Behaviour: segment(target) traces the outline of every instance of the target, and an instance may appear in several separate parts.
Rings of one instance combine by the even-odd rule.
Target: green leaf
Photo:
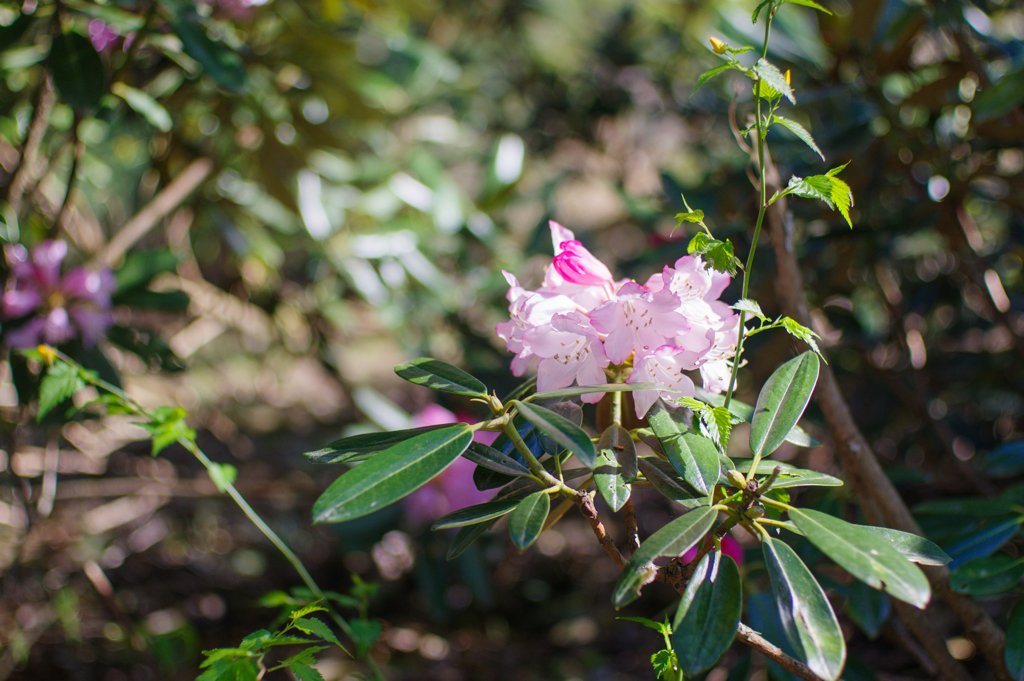
[[[612,384],[599,384],[584,386],[577,386],[540,392],[534,394],[521,401],[529,402],[602,392],[628,392],[642,390],[651,390],[665,388],[659,383],[614,383]]]
[[[694,508],[708,503],[709,497],[697,492],[679,476],[675,469],[669,462],[653,457],[638,458],[638,467],[645,480],[659,492],[667,498],[680,504],[686,508]]]
[[[851,524],[830,515],[809,509],[791,509],[788,515],[808,540],[835,562],[856,578],[874,588],[882,589],[894,597],[922,609],[927,605],[931,596],[930,584],[919,568],[873,533],[863,532],[861,526]]]
[[[995,517],[1015,513],[1015,500],[1009,497],[998,497],[993,499],[979,498],[965,498],[939,499],[918,504],[912,508],[915,515],[982,516],[989,517]]]
[[[307,634],[315,636],[325,641],[341,647],[340,643],[335,635],[327,624],[318,619],[309,617],[300,617],[292,621],[292,626]]]
[[[762,57],[753,68],[753,72],[759,76],[761,82],[765,83],[769,87],[780,95],[785,96],[792,104],[796,103],[795,97],[790,86],[786,81],[785,77],[779,69]],[[767,97],[773,100],[774,97]]]
[[[793,120],[781,116],[775,115],[774,120],[787,128],[825,161],[825,156],[817,145],[809,132],[799,123]]]
[[[602,434],[598,444],[598,451],[594,473],[595,485],[613,511],[619,511],[630,497],[631,489],[629,484],[636,479],[638,469],[637,464],[636,449],[629,432],[619,425],[612,424]]]
[[[550,510],[550,499],[548,493],[542,490],[528,496],[518,504],[509,519],[509,530],[513,542],[520,550],[524,550],[536,540],[541,533]]]
[[[703,259],[705,266],[721,272],[733,275],[742,264],[734,255],[733,245],[727,240],[723,242],[712,238],[703,232],[697,232],[688,245],[688,254],[699,256]]]
[[[1006,638],[1005,661],[1009,672],[1014,681],[1024,681],[1024,600],[1020,600],[1014,607],[1008,619],[1006,631]]]
[[[222,87],[237,94],[243,93],[247,87],[247,76],[241,56],[220,42],[212,39],[208,36],[203,26],[196,21],[193,15],[178,12],[174,12],[168,21],[172,29],[181,40],[184,52],[199,63],[206,74],[212,78]]]
[[[504,499],[499,501],[492,501],[474,505],[457,510],[439,518],[431,527],[432,530],[441,530],[472,525],[495,519],[513,511],[519,503],[519,499]]]
[[[107,89],[106,70],[99,54],[88,37],[72,30],[59,33],[53,37],[48,61],[52,75],[54,85],[63,100],[67,102],[76,112],[88,114],[99,108],[100,102]]]
[[[398,443],[412,438],[418,435],[445,427],[450,424],[441,424],[415,428],[385,432],[364,433],[340,439],[331,443],[325,448],[303,454],[312,462],[328,464],[341,463],[353,463],[363,461],[371,457],[374,453],[388,448]]]
[[[821,352],[815,339],[821,338],[814,331],[800,324],[794,320],[788,317],[783,317],[781,320],[783,327],[789,334],[801,340],[811,347],[814,352],[821,357]]]
[[[806,352],[782,365],[771,375],[759,394],[752,419],[750,438],[750,447],[755,456],[767,456],[779,447],[800,418],[809,401],[817,380],[819,369],[819,360],[813,352]]]
[[[1024,473],[1024,439],[1019,439],[1003,444],[990,452],[982,459],[981,464],[982,469],[988,476],[996,478],[1008,478]]]
[[[194,440],[196,431],[188,427],[185,419],[188,413],[182,408],[160,407],[152,412],[153,419],[149,422],[138,424],[150,433],[152,440],[151,455],[155,457],[164,449],[181,439]]]
[[[884,592],[874,589],[859,581],[854,580],[848,584],[835,586],[835,590],[846,596],[845,614],[873,640],[878,637],[890,615],[892,609],[890,597]]]
[[[704,217],[703,211],[699,210],[695,210],[684,213],[676,213],[677,226],[681,226],[682,222],[699,223],[703,221]],[[725,68],[729,68],[727,64]]]
[[[728,412],[739,420],[733,422],[751,422],[754,412],[754,407],[738,400],[734,397],[730,401]],[[785,441],[804,447],[820,446],[822,444],[797,425],[790,432]],[[725,395],[706,391],[702,388],[695,387],[696,394],[700,401],[719,407],[724,407]]]
[[[39,388],[39,401],[37,417],[37,421],[40,421],[51,411],[65,401],[69,399],[79,390],[85,387],[85,383],[82,378],[77,367],[62,361],[58,361],[53,364],[42,379]]]
[[[293,611],[289,615],[292,620],[298,619],[314,612],[326,612],[328,609],[318,603],[321,601],[316,601],[318,602],[311,603]]]
[[[745,312],[752,316],[757,318],[767,323],[768,319],[763,313],[759,304],[755,301],[751,299],[742,299],[730,307],[740,312]]]
[[[237,468],[229,464],[225,464],[211,463],[208,467],[208,472],[209,476],[217,488],[219,492],[224,493],[229,485],[232,485],[237,478]]]
[[[196,681],[256,681],[258,677],[258,670],[255,663],[249,660],[236,660],[231,662],[221,661],[216,663],[199,676]]]
[[[831,16],[832,12],[812,0],[783,0],[783,2],[787,2],[812,8],[822,12]]]
[[[452,463],[467,449],[472,439],[472,429],[466,424],[456,424],[448,427],[428,432],[398,443],[341,476],[316,501],[313,508],[314,523],[342,522],[367,515],[401,498],[422,486]]]
[[[640,588],[653,579],[655,567],[650,563],[659,556],[680,556],[696,544],[711,529],[718,511],[708,505],[690,511],[684,515],[668,523],[649,537],[633,554],[624,567],[613,588],[612,602],[616,608],[620,608],[638,597]]]
[[[838,679],[844,665],[846,654],[845,641],[833,610],[822,589],[811,573],[793,550],[783,542],[769,537],[763,541],[764,556],[775,600],[787,639],[796,652],[796,656],[807,664],[818,675],[830,681]]]
[[[630,621],[638,623],[656,631],[663,636],[670,636],[672,629],[668,626],[667,622],[660,622],[642,617],[629,617],[623,616],[614,618],[617,620]]]
[[[294,660],[286,663],[288,668],[295,676],[298,681],[324,681],[324,678],[318,670],[300,661]]]
[[[515,476],[527,476],[531,473],[525,466],[500,451],[482,443],[474,440],[470,445],[463,457],[484,468],[501,474]]]
[[[762,2],[757,5],[753,12],[752,17],[752,24],[756,23],[760,12],[763,8],[769,4],[773,0],[762,0]]]
[[[872,533],[883,540],[892,548],[903,555],[906,559],[919,564],[939,566],[949,563],[951,559],[939,546],[928,540],[913,534],[887,528],[871,526],[862,526],[863,531]]]
[[[0,53],[7,50],[20,40],[36,17],[31,13],[18,13],[18,17],[8,25],[4,26],[0,26]]]
[[[731,61],[704,72],[699,76],[690,95],[691,96],[705,83],[718,75],[728,70],[735,68],[735,66]],[[700,221],[703,219],[703,214],[701,213]],[[696,222],[699,220],[687,220],[692,222]]]
[[[742,609],[742,589],[739,571],[732,558],[723,555],[721,551],[713,551],[705,556],[698,565],[689,582],[678,607],[673,625],[672,642],[678,661],[679,666],[686,675],[695,676],[712,667],[733,642]]]
[[[1024,101],[1024,66],[1003,74],[999,80],[990,86],[981,90],[973,102],[974,116],[975,120],[982,121],[1002,117],[1013,110]]]
[[[464,551],[477,539],[493,525],[498,519],[493,520],[460,528],[453,539],[446,556],[447,561],[453,560]]]
[[[683,412],[671,413],[659,399],[652,407],[647,416],[668,460],[684,479],[688,483],[700,494],[709,494],[719,478],[720,466],[718,450],[710,439],[687,431],[687,425],[678,421],[683,417]]]
[[[827,487],[840,486],[844,484],[841,479],[813,470],[797,468],[789,464],[773,461],[760,461],[755,474],[768,476],[775,467],[782,468],[781,472],[771,489],[781,489],[794,487],[823,486]],[[735,459],[734,462],[736,470],[744,474],[748,472],[753,459]],[[725,483],[724,475],[720,480],[721,485]]]
[[[677,667],[677,659],[673,650],[663,649],[658,651],[651,656],[651,662],[653,670],[658,678],[662,678],[667,673],[674,671]]]
[[[838,209],[852,229],[852,223],[849,216],[849,209],[853,204],[852,192],[847,184],[835,176],[849,164],[845,164],[829,171],[824,175],[811,176],[806,178],[792,176],[783,194],[791,193],[801,197],[821,200],[833,210]]]
[[[546,408],[564,418],[574,425],[578,427],[582,425],[583,419],[582,407],[578,404],[571,401],[560,401],[546,407]],[[557,455],[564,452],[564,448],[556,441],[551,437],[545,434],[541,434],[540,439],[541,447],[543,451],[553,456]]]
[[[435,390],[474,397],[487,397],[487,388],[483,383],[469,374],[458,368],[439,360],[428,358],[420,358],[395,367],[395,373],[402,378],[415,384],[424,386]]]
[[[544,434],[551,438],[557,443],[574,454],[587,467],[593,469],[596,462],[596,453],[594,445],[589,436],[578,426],[562,416],[546,408],[526,402],[517,401],[512,403],[522,416]]]
[[[950,584],[953,591],[974,596],[990,596],[1004,593],[1016,587],[1024,575],[1024,558],[1017,558],[1001,552],[987,557],[978,558],[967,561],[954,570],[950,576]]]
[[[111,85],[111,92],[120,97],[135,111],[145,118],[148,123],[161,132],[169,132],[173,125],[171,117],[165,108],[156,100],[145,92],[128,86],[121,82],[117,82]]]
[[[361,619],[350,620],[351,638],[356,642],[359,653],[358,658],[364,658],[369,650],[381,635],[383,628],[383,623],[377,619]]]

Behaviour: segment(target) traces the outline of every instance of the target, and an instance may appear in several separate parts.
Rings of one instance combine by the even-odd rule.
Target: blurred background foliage
[[[82,362],[116,378],[144,404],[187,407],[208,452],[240,468],[239,487],[325,581],[347,590],[350,572],[383,584],[372,612],[387,624],[376,652],[393,678],[646,679],[657,638],[614,620],[606,595],[615,575],[584,524],[562,523],[527,556],[513,555],[498,536],[445,565],[446,541],[397,507],[340,528],[311,528],[308,506],[338,471],[312,468],[300,455],[347,430],[402,427],[433,398],[394,377],[392,366],[422,354],[456,363],[498,387],[514,386],[494,324],[507,318],[503,269],[536,284],[549,253],[547,219],[558,219],[616,271],[642,279],[684,254],[689,235],[674,226],[682,192],[745,255],[756,210],[747,155],[737,146],[726,111],[733,100],[740,129],[751,109],[749,85],[723,75],[691,95],[698,74],[719,63],[706,42],[714,34],[735,46],[761,43],[749,2],[644,0],[427,1],[383,0],[34,1],[0,3],[0,171],[3,238],[29,246],[48,238],[68,239],[73,262],[110,265],[118,274],[114,327],[96,352],[80,348]],[[1020,554],[1023,395],[1024,9],[1010,1],[829,0],[830,17],[793,5],[779,13],[768,58],[792,72],[798,105],[791,115],[811,130],[832,167],[851,161],[844,175],[854,192],[853,229],[815,202],[791,202],[815,325],[860,425],[910,504],[921,503],[925,530],[958,560]],[[31,381],[13,354],[2,370],[3,428],[1,674],[13,678],[193,678],[203,648],[230,644],[272,615],[254,605],[260,594],[296,583],[293,574],[180,451],[152,461],[139,431],[114,418],[38,427],[30,422]],[[837,574],[833,594],[852,624],[849,678],[918,677],[930,668],[882,598],[867,598]],[[740,382],[746,401],[794,346],[783,335],[758,338]],[[827,169],[801,142],[781,131],[768,139],[783,178]],[[780,453],[809,467],[842,474],[813,409],[805,420],[823,446]],[[751,617],[772,630],[757,551],[746,562]],[[761,250],[752,289],[768,315],[776,314],[770,249]],[[973,647],[940,605],[935,616],[953,656],[972,665]],[[1020,589],[1019,574],[985,605],[1001,624]],[[357,667],[339,657],[320,666],[326,678],[347,678]],[[743,680],[749,655],[736,649],[722,663]],[[997,498],[970,515],[953,499]],[[639,605],[655,617],[671,596],[665,592]],[[854,500],[841,495],[809,500],[837,508]],[[443,405],[459,415],[476,407],[453,400]],[[648,519],[669,512],[652,501]]]

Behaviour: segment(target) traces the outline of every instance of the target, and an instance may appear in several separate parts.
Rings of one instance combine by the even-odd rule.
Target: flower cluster
[[[67,253],[67,244],[62,241],[46,241],[34,247],[31,253],[21,245],[5,245],[5,252],[12,274],[2,298],[4,319],[17,319],[35,312],[39,313],[14,329],[6,329],[6,341],[11,348],[33,347],[41,342],[56,346],[81,335],[84,345],[92,347],[112,323],[111,312],[111,295],[116,287],[116,280],[109,269],[90,270],[77,268],[60,277],[61,264]]]
[[[496,332],[516,356],[512,362],[513,373],[520,377],[536,359],[538,391],[569,387],[574,381],[582,386],[606,383],[606,367],[633,364],[627,383],[661,383],[667,390],[643,390],[633,392],[637,415],[641,419],[663,391],[671,397],[694,396],[694,383],[686,372],[699,369],[704,389],[718,393],[728,388],[739,331],[739,316],[718,298],[731,280],[728,275],[706,269],[699,257],[684,256],[643,284],[627,279],[616,281],[607,267],[578,242],[571,231],[551,221],[554,260],[547,269],[543,285],[537,290],[525,290],[511,273],[503,272],[509,284],[510,321],[497,325]],[[591,393],[581,399],[591,403],[599,401],[604,393]]]

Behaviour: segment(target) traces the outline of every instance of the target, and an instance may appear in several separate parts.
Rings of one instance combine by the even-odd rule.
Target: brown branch
[[[920,535],[922,531],[890,480],[885,474],[866,439],[857,427],[830,365],[821,367],[815,397],[828,424],[835,450],[863,508],[869,522]],[[985,658],[999,681],[1012,681],[1003,660],[1005,635],[986,613],[972,600],[952,592],[949,585],[949,571],[944,567],[922,567],[934,592],[944,601],[962,622],[973,642]],[[810,328],[811,318],[804,294],[803,277],[794,252],[792,220],[783,197],[769,207],[768,216],[778,270],[777,290],[784,313]],[[904,621],[908,629],[930,654],[946,679],[970,679],[963,665],[952,658],[926,618],[909,616]],[[769,194],[780,186],[777,170],[770,166],[768,178]]]
[[[624,518],[627,530],[627,545],[631,554],[639,548],[640,544],[638,525],[637,518],[632,498],[628,498],[623,506]]]
[[[789,656],[776,646],[765,639],[758,633],[741,622],[737,628],[736,639],[756,650],[788,671],[807,681],[825,681],[814,672],[805,664]]]
[[[599,542],[606,552],[621,570],[625,566],[626,561],[608,534],[603,524],[600,520],[594,501],[594,492],[587,493],[583,492],[576,495],[574,499],[581,512],[587,520]]]
[[[147,204],[144,208],[131,218],[96,257],[97,262],[102,266],[111,267],[116,264],[131,247],[188,197],[213,172],[213,163],[209,159],[199,158],[193,162]]]
[[[11,182],[0,191],[0,200],[7,200],[15,213],[20,213],[25,195],[35,178],[40,149],[44,135],[48,127],[51,115],[56,99],[56,94],[50,75],[46,73],[36,93],[36,100],[21,157],[12,175]]]

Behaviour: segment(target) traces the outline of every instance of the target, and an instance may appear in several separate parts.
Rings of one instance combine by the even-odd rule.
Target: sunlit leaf
[[[523,417],[533,424],[545,435],[549,436],[560,445],[574,454],[583,463],[592,469],[595,465],[596,451],[590,437],[575,424],[562,416],[548,409],[534,404],[523,402],[514,402],[516,408]]]
[[[652,407],[647,416],[653,430],[662,445],[662,450],[668,459],[685,481],[701,494],[708,494],[718,480],[720,469],[718,450],[710,439],[688,431],[688,424],[680,420],[684,418],[682,411],[670,412],[659,400]]]
[[[395,373],[402,378],[412,383],[440,391],[475,397],[487,397],[487,388],[482,382],[464,371],[447,363],[431,358],[420,358],[395,367]]]
[[[776,450],[786,439],[789,433],[799,420],[810,399],[818,377],[819,361],[814,352],[806,352],[782,365],[771,375],[759,394],[752,420],[750,439],[750,449],[756,455],[765,456]]]

